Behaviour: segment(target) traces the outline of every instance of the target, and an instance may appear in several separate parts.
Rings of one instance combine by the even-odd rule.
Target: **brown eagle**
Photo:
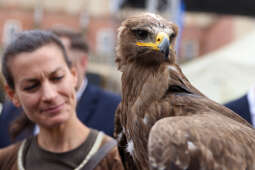
[[[118,31],[117,45],[116,50],[116,62],[120,71],[122,72],[122,100],[116,112],[115,123],[115,136],[118,141],[119,150],[126,169],[139,169],[143,170],[152,169],[194,170],[229,169],[250,170],[255,169],[255,131],[250,124],[233,112],[225,107],[211,100],[205,96],[190,84],[175,61],[176,54],[174,47],[176,38],[178,31],[176,26],[172,23],[155,14],[147,13],[140,15],[128,18],[121,25]]]

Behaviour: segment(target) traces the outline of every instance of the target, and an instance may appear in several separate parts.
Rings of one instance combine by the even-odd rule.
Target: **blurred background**
[[[243,95],[255,82],[255,0],[182,0],[73,0],[0,0],[0,53],[2,53],[3,48],[12,40],[16,32],[31,29],[46,29],[58,26],[62,26],[71,28],[75,30],[83,32],[85,38],[89,44],[91,53],[89,59],[88,78],[107,90],[120,93],[120,78],[121,74],[116,67],[114,61],[116,37],[117,29],[123,19],[129,16],[141,12],[147,11],[156,13],[176,23],[179,27],[180,31],[177,44],[178,63],[181,65],[184,73],[193,84],[206,95],[217,102],[222,103]]]

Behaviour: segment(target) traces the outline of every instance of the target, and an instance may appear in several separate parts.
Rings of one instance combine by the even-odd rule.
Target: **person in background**
[[[76,88],[77,105],[76,110],[78,118],[89,127],[105,132],[108,135],[113,136],[114,126],[114,117],[115,111],[119,103],[120,103],[121,97],[118,95],[104,90],[99,87],[92,84],[87,80],[86,75],[88,60],[89,47],[86,42],[85,42],[81,33],[72,31],[68,29],[51,29],[50,31],[57,35],[63,43],[67,51],[69,57],[74,67],[77,71],[78,75],[78,82]],[[23,130],[23,132],[17,132],[19,135],[15,138],[10,138],[8,131],[15,131],[11,133],[16,133],[15,127],[11,127],[10,125],[12,121],[19,121],[18,117],[22,111],[21,109],[14,106],[11,102],[7,100],[3,106],[2,114],[0,116],[0,148],[7,146],[14,141],[18,141],[23,139],[33,134],[38,132],[38,128],[33,128],[36,126],[32,126]],[[25,124],[27,122],[21,121]]]
[[[76,111],[76,90],[78,79],[78,75],[76,70],[72,65],[68,58],[64,47],[60,40],[51,32],[36,30],[20,32],[15,40],[7,46],[3,54],[2,71],[6,81],[5,89],[10,99],[15,105],[22,108],[25,117],[29,122],[33,122],[38,126],[40,130],[38,134],[5,148],[0,149],[0,169],[17,170],[34,169],[39,170],[52,169],[56,170],[69,169],[75,169],[79,170],[83,169],[110,170],[121,170],[123,167],[116,145],[116,141],[102,132],[89,128],[78,119]]]
[[[245,119],[251,124],[255,127],[255,87],[252,87],[247,93],[239,98],[233,100],[224,104],[224,105],[230,109],[235,112],[243,118]]]

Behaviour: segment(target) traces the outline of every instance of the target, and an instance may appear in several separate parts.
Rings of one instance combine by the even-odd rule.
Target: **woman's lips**
[[[42,112],[47,113],[53,115],[54,115],[60,112],[62,109],[64,105],[64,103],[58,105],[47,107],[49,108],[42,109]]]

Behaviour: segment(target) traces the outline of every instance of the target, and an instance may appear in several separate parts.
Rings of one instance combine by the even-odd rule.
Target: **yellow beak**
[[[169,48],[171,48],[170,46],[170,42],[169,38],[167,34],[163,32],[161,32],[157,34],[156,39],[154,43],[150,42],[147,43],[139,42],[136,43],[137,46],[150,47],[154,50],[156,50],[160,51],[165,54],[166,59],[167,58],[169,53]]]
[[[161,32],[157,34],[155,42],[151,42],[145,43],[141,42],[137,42],[136,45],[146,47],[150,47],[155,50],[160,50],[159,45],[160,47],[160,44],[164,41],[162,40],[167,39],[169,42],[169,38],[167,34],[163,32]]]

